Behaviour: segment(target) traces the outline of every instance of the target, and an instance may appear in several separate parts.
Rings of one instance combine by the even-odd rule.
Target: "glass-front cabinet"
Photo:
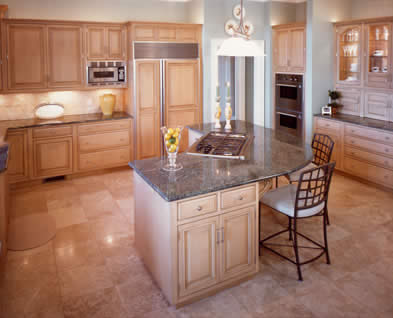
[[[344,84],[360,85],[362,79],[361,75],[362,67],[362,25],[354,25],[352,26],[345,26],[337,28],[337,81]]]
[[[391,84],[391,79],[392,67],[391,63],[392,59],[392,23],[379,23],[377,24],[370,24],[366,25],[366,40],[367,38],[366,57],[367,66],[366,75],[366,86],[371,87],[389,88]]]

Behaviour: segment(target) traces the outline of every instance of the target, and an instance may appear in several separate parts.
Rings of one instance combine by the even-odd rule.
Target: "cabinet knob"
[[[202,206],[198,205],[200,206],[197,206],[197,211],[202,211],[203,210]]]
[[[238,199],[240,201],[242,201],[244,199],[243,196],[240,195]]]
[[[389,149],[386,148],[385,151],[387,153],[391,152],[389,150]]]

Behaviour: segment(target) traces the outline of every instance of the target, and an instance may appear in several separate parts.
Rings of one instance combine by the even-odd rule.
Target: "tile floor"
[[[326,265],[323,258],[303,268],[304,282],[298,282],[295,267],[265,250],[261,252],[261,271],[254,279],[214,296],[177,310],[170,307],[142,264],[134,247],[133,190],[132,172],[126,168],[105,174],[41,185],[27,191],[17,191],[12,194],[12,219],[31,213],[45,212],[55,216],[57,227],[57,234],[54,240],[39,248],[23,252],[10,252],[0,284],[0,318],[52,318],[101,317],[106,318],[129,317],[307,317],[393,317],[393,195],[339,175],[335,175],[330,196],[330,216],[332,225],[328,229],[332,265]],[[264,236],[286,224],[287,219],[269,210],[263,209],[261,230]],[[304,222],[302,230],[318,238],[322,234],[320,219],[314,218]]]

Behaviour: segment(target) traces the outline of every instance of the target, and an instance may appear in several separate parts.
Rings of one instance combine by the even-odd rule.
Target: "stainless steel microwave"
[[[90,61],[87,65],[87,82],[89,86],[121,85],[126,83],[126,62],[118,61]]]

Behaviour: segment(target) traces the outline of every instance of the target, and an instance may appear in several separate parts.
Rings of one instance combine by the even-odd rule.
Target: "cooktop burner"
[[[246,134],[225,133],[219,132],[211,132],[206,135],[193,144],[187,151],[188,154],[206,156],[223,158],[240,159],[245,159],[244,155],[244,151],[247,147],[252,138]]]

